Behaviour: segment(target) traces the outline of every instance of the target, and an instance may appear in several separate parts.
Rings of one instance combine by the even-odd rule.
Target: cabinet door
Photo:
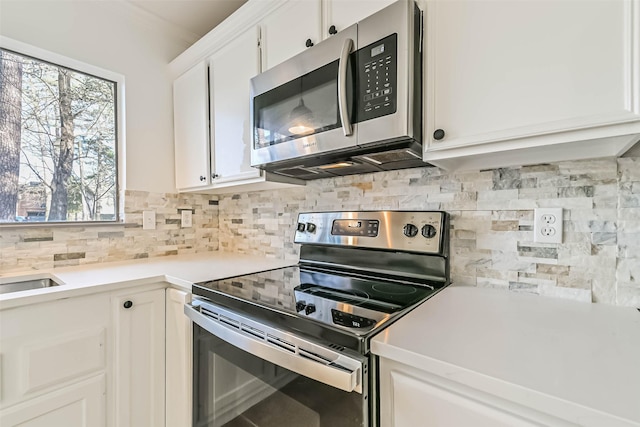
[[[262,59],[263,71],[270,68],[306,49],[305,43],[309,38],[314,45],[321,40],[321,0],[307,0],[303,1],[289,1],[269,15],[261,22],[262,34]]]
[[[251,167],[251,149],[250,88],[249,79],[259,73],[259,51],[258,47],[259,29],[255,27],[242,34],[210,58],[210,73],[213,129],[212,134],[212,160],[215,177],[214,184],[260,177],[260,170]]]
[[[108,294],[97,294],[32,304],[25,306],[0,310],[0,409],[7,408],[76,383],[90,376],[95,376],[105,372],[108,364],[107,341],[110,318]]]
[[[575,2],[570,1],[508,0],[477,0],[427,1],[426,42],[427,46],[426,75],[426,134],[431,149],[440,149],[568,132],[592,127],[596,138],[601,127],[640,119],[638,79],[638,43],[634,40],[639,24],[634,11],[639,5],[637,0]],[[433,134],[436,129],[444,130],[444,138],[436,140]]]
[[[166,293],[166,401],[171,403],[166,405],[166,427],[192,426],[192,345],[193,339],[191,322],[184,313],[184,304],[191,301],[191,294],[175,289],[167,288]]]
[[[106,425],[106,409],[105,398],[106,390],[104,373],[95,377],[44,395],[14,406],[0,412],[0,425],[7,427],[19,426],[24,427],[51,427],[62,426],[85,427],[98,427]]]
[[[413,427],[418,426],[441,427],[529,427],[545,425],[562,426],[575,425],[550,415],[531,409],[435,375],[386,359],[380,359],[380,427]]]
[[[157,289],[150,291],[117,295],[112,298],[112,308],[114,315],[114,353],[115,426],[123,427],[164,426],[165,370],[165,289]]]
[[[209,109],[207,71],[206,62],[201,62],[175,80],[173,85],[174,105],[174,132],[176,187],[180,189],[196,187],[207,185],[210,181],[209,148]]]
[[[324,15],[325,17],[323,29],[323,38],[327,38],[330,34],[328,29],[333,25],[336,31],[340,31],[347,27],[393,3],[396,0],[329,0],[324,3]]]

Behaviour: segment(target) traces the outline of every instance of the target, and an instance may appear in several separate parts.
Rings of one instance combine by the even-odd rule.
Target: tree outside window
[[[0,222],[7,223],[43,221],[53,222],[90,221],[118,221],[117,197],[116,83],[111,81],[0,48]]]

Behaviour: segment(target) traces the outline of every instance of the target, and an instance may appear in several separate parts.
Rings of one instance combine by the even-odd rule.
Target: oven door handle
[[[353,48],[354,43],[352,39],[348,38],[344,40],[339,61],[338,72],[338,106],[344,134],[344,136],[349,136],[353,135],[352,125],[349,117],[349,113],[347,103],[347,92],[346,88],[347,78],[347,73],[349,56]]]
[[[354,391],[362,393],[362,362],[350,358],[358,367],[354,369],[332,366],[324,360],[311,352],[298,348],[293,351],[284,349],[263,339],[251,335],[201,313],[198,306],[190,304],[185,304],[184,309],[185,314],[195,323],[208,332],[225,341],[239,348],[264,360],[320,382],[348,392]],[[340,355],[344,361],[345,355]]]

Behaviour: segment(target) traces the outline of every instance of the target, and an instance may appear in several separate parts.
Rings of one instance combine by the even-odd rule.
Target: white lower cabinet
[[[470,387],[431,373],[387,359],[380,358],[380,427],[414,427],[418,426],[439,427],[475,427],[558,426],[576,426],[573,423]]]
[[[164,425],[165,410],[165,290],[163,286],[161,289],[115,294],[111,298],[113,318],[113,334],[114,404],[114,425],[121,427],[152,427]]]
[[[179,427],[192,425],[192,346],[193,338],[191,322],[184,313],[184,304],[191,301],[191,294],[177,289],[167,288],[166,293],[166,397],[166,427]]]
[[[104,295],[91,295],[32,305],[0,311],[0,425],[6,427],[18,425],[39,426],[100,426],[105,424],[106,394],[105,376],[108,370],[108,357],[109,301]]]
[[[191,323],[183,312],[183,304],[190,301],[190,293],[166,287],[166,283],[160,282],[119,291],[67,298],[9,309],[0,310],[0,426],[59,427],[128,427],[181,427],[191,425],[191,354],[192,336]]]
[[[30,427],[95,427],[105,426],[106,421],[105,388],[105,375],[101,374],[92,378],[64,388],[51,392],[4,410],[0,416],[0,425],[7,427],[13,426]]]

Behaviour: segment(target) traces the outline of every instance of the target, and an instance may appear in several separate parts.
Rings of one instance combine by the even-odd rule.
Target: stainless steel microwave
[[[289,177],[305,179],[423,166],[422,153],[422,13],[412,0],[400,0],[280,64],[251,79],[252,166]]]

